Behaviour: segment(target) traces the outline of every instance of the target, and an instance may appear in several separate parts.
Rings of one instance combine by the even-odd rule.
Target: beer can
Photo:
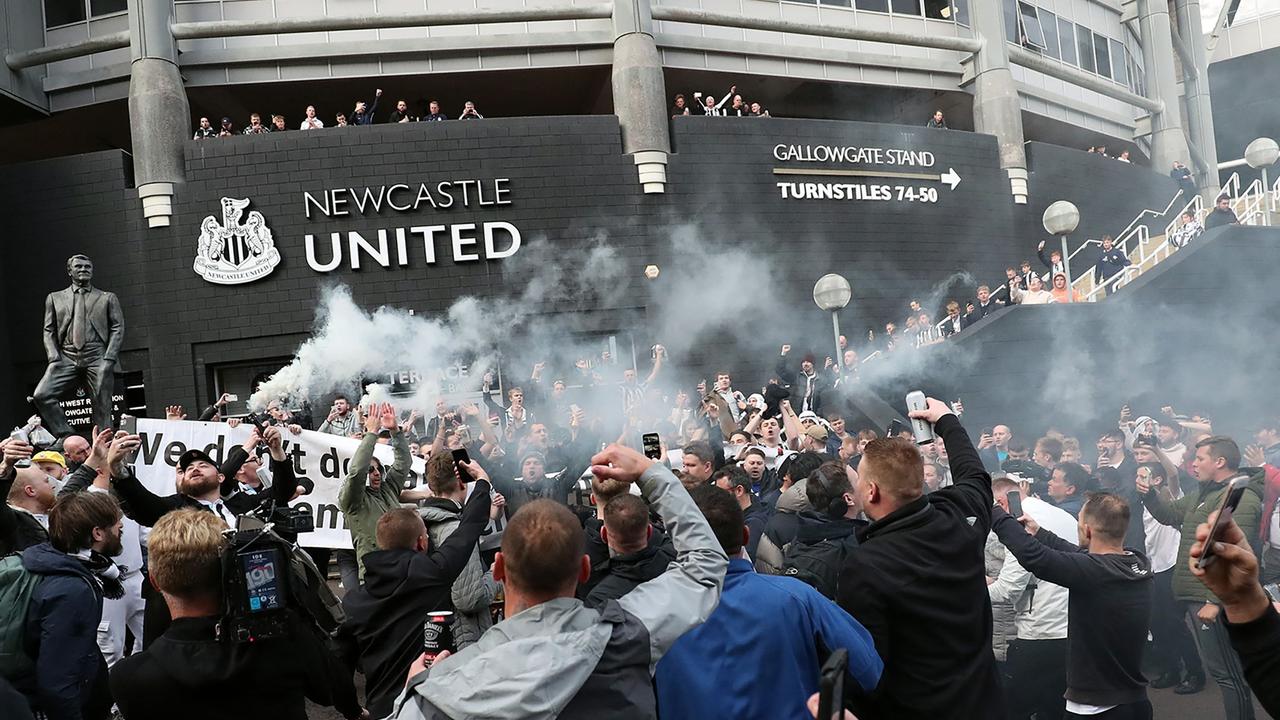
[[[428,668],[439,654],[446,651],[451,653],[456,652],[451,627],[453,620],[453,613],[449,611],[432,612],[424,624],[423,633],[424,651],[427,661]]]

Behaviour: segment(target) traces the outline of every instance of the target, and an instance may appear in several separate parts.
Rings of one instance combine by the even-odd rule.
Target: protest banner
[[[337,504],[340,487],[349,469],[349,463],[359,444],[359,440],[305,430],[296,435],[282,428],[284,450],[292,461],[297,477],[310,479],[314,484],[314,491],[295,500],[290,506],[309,512],[315,519],[315,532],[299,536],[299,544],[305,547],[348,549],[352,547],[344,517]],[[246,423],[233,428],[224,423],[138,419],[138,430],[142,444],[136,458],[135,471],[140,481],[155,494],[163,496],[175,493],[177,461],[189,449],[201,449],[217,462],[223,463],[231,449],[243,443],[251,434],[252,426]],[[388,444],[378,444],[374,454],[389,468],[394,460],[394,451]],[[423,477],[425,463],[421,458],[413,458],[413,471]]]

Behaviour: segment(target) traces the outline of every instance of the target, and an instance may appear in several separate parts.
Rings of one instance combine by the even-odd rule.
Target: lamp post
[[[1261,170],[1263,188],[1264,208],[1263,225],[1270,225],[1273,206],[1270,188],[1268,184],[1268,168],[1275,164],[1280,157],[1280,147],[1275,140],[1268,138],[1257,138],[1246,147],[1245,154],[1245,161],[1252,168]]]
[[[851,298],[851,287],[849,283],[843,276],[832,273],[823,276],[814,284],[813,297],[817,307],[832,314],[835,353],[834,358],[838,365],[842,361],[839,342],[840,334],[838,315],[838,311],[846,307]]]
[[[1053,203],[1046,209],[1042,217],[1042,223],[1046,232],[1061,237],[1061,249],[1067,283],[1068,298],[1072,298],[1072,280],[1067,242],[1068,237],[1078,226],[1080,215],[1076,206],[1070,202],[1061,200]],[[1053,278],[1049,280],[1051,288]]]

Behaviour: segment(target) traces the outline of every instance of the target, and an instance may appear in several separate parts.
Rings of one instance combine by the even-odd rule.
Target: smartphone
[[[1007,498],[1009,509],[1009,514],[1016,519],[1023,515],[1023,511],[1021,503],[1021,495],[1020,491],[1011,491],[1007,493]]]
[[[1218,512],[1216,519],[1203,546],[1204,550],[1196,564],[1196,568],[1205,568],[1217,558],[1212,550],[1215,543],[1221,534],[1222,529],[1231,518],[1234,511],[1238,505],[1249,482],[1249,477],[1241,475],[1228,481]]]
[[[452,457],[455,463],[461,465],[461,464],[470,462],[469,454],[466,448],[460,448],[451,451]]]
[[[121,414],[119,424],[120,430],[130,435],[137,435],[137,418],[129,414]],[[133,464],[136,458],[137,450],[135,449],[126,459],[129,464]]]
[[[820,677],[819,704],[817,718],[821,720],[839,720],[843,719],[844,701],[844,679],[847,674],[848,660],[848,649],[841,648],[833,652],[821,668]]]
[[[238,394],[232,394],[228,393],[227,398],[228,402],[237,402],[239,399]]]
[[[891,438],[896,437],[907,428],[897,419],[894,418],[886,430],[885,438]]]
[[[644,433],[642,437],[643,454],[649,459],[658,460],[661,456],[661,447],[659,434],[655,433]]]
[[[981,431],[980,437],[983,436],[992,436],[993,428],[983,428]]]

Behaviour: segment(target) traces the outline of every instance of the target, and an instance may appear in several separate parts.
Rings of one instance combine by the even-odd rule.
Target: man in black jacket
[[[1038,578],[1070,589],[1068,616],[1068,649],[1066,717],[1117,720],[1150,720],[1152,714],[1141,666],[1149,624],[1153,578],[1149,560],[1139,551],[1122,547],[1130,516],[1129,504],[1118,495],[1102,492],[1093,494],[1080,513],[1078,524],[1079,548],[1041,528],[1028,516],[1016,520],[1002,510],[997,511],[993,530],[1024,567]]]
[[[222,607],[222,559],[225,548],[223,523],[209,513],[193,509],[181,509],[159,518],[148,539],[150,581],[163,595],[173,617],[172,625],[143,651],[118,661],[110,673],[112,695],[128,720],[202,720],[246,716],[294,720],[306,718],[305,698],[322,705],[336,707],[346,719],[369,718],[358,703],[350,672],[332,655],[317,628],[290,611],[287,635],[242,644],[216,636]]]
[[[311,492],[315,484],[307,478],[297,478],[293,464],[284,451],[280,427],[267,427],[266,434],[268,439],[265,443],[255,427],[246,441],[229,452],[219,471],[223,479],[220,485],[220,491],[228,508],[237,516],[249,513],[272,499],[277,508],[285,507],[294,497]],[[269,486],[263,483],[258,471],[262,464],[261,454],[270,455],[270,470],[271,482]]]
[[[8,439],[0,443],[4,459],[0,461],[0,496],[4,497],[0,504],[0,556],[20,551],[48,540],[48,513],[55,501],[55,491],[46,474],[36,465],[20,468],[14,466],[18,461],[31,459],[34,449],[30,444],[18,439]]]
[[[1229,198],[1225,196],[1222,196],[1217,199],[1215,208],[1206,216],[1205,223],[1205,228],[1210,229],[1221,226],[1232,224],[1239,224],[1239,219],[1231,206]]]
[[[750,532],[745,548],[750,559],[754,563],[758,546],[772,512],[765,506],[751,492],[752,479],[741,466],[735,464],[717,470],[712,476],[712,483],[730,492],[743,512],[745,525]]]
[[[599,608],[608,601],[619,599],[641,584],[661,575],[675,558],[674,548],[649,544],[653,529],[649,522],[649,507],[641,498],[628,492],[613,498],[604,506],[602,538],[607,544],[610,555],[603,575],[584,599],[586,607]]]
[[[839,604],[869,630],[886,665],[876,696],[859,704],[860,716],[901,720],[952,718],[996,720],[1005,716],[991,643],[992,615],[987,595],[983,554],[990,526],[993,501],[991,481],[965,431],[946,403],[929,397],[926,409],[912,411],[909,416],[929,421],[947,449],[954,485],[925,495],[922,458],[913,443],[900,439],[881,439],[868,442],[859,465],[855,493],[871,524],[858,532],[860,547],[849,556],[840,579]]]
[[[452,610],[451,586],[468,563],[489,520],[491,486],[488,476],[476,462],[470,462],[462,467],[477,481],[462,511],[459,527],[439,546],[431,549],[426,526],[415,509],[400,508],[389,511],[377,521],[376,538],[379,549],[365,555],[365,585],[348,592],[342,603],[348,617],[337,633],[345,658],[357,658],[366,678],[366,698],[371,715],[381,718],[390,713],[396,696],[403,690],[405,678],[411,664],[422,652],[422,627],[431,611]]]

